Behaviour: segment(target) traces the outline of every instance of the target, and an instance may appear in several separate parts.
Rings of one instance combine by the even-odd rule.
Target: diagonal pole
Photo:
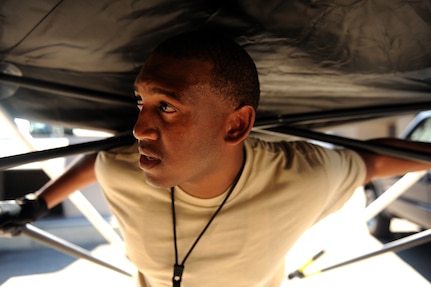
[[[69,199],[75,206],[80,211],[108,242],[118,246],[122,250],[124,250],[124,244],[122,238],[113,229],[79,190],[76,190],[75,192],[69,195]],[[17,138],[26,146],[29,151],[35,151],[35,149],[32,136],[28,133],[21,131],[19,131],[13,120],[7,112],[7,111],[0,107],[0,120],[6,123]],[[48,167],[44,161],[40,161],[42,165],[43,170],[51,179],[55,177],[57,172],[51,168]]]
[[[118,267],[114,266],[95,257],[88,251],[76,245],[58,237],[40,229],[30,224],[25,224],[20,230],[23,234],[43,244],[74,257],[84,259],[122,274],[131,277],[135,277],[131,273]]]
[[[304,269],[310,265],[309,264],[289,274],[288,278],[292,279],[296,277],[300,278],[304,278],[321,273],[366,259],[390,252],[397,252],[430,242],[431,242],[431,228],[400,239],[390,242],[386,244],[381,248],[375,251],[370,252],[366,254],[335,264],[311,273],[304,273]]]

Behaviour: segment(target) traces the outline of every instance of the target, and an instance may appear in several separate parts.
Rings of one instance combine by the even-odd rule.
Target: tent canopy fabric
[[[137,114],[133,94],[133,81],[143,63],[153,48],[164,39],[182,32],[207,27],[230,36],[245,48],[256,62],[261,83],[261,101],[258,111],[257,125],[281,119],[318,125],[362,119],[378,109],[377,116],[395,115],[406,111],[417,111],[431,108],[431,1],[384,0],[364,1],[358,0],[344,1],[282,0],[238,1],[112,0],[44,0],[32,1],[1,0],[0,5],[0,103],[12,116],[72,127],[88,128],[116,132],[131,129]]]

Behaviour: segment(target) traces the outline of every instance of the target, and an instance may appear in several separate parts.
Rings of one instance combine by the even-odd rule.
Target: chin
[[[155,177],[148,174],[145,174],[145,179],[146,183],[152,187],[160,189],[170,188],[173,186],[175,186],[175,184],[170,183],[166,180],[160,179],[162,178]]]

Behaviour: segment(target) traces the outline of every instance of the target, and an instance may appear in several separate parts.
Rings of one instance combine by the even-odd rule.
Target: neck
[[[190,195],[198,198],[207,199],[215,197],[220,195],[227,191],[234,181],[236,177],[242,170],[245,159],[245,153],[241,147],[241,151],[234,154],[228,157],[224,162],[225,164],[216,169],[210,174],[198,182],[192,183],[185,183],[180,185],[180,188]]]

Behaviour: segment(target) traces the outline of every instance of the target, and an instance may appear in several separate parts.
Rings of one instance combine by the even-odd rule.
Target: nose
[[[141,140],[157,140],[159,136],[154,119],[149,112],[142,109],[139,114],[136,122],[133,129],[133,134],[136,139]]]

